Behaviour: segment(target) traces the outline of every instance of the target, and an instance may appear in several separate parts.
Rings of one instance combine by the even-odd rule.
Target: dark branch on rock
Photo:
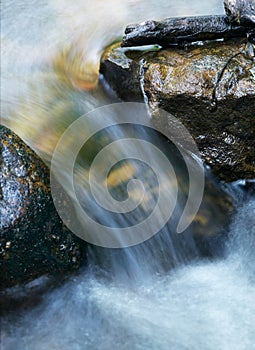
[[[246,27],[236,24],[231,24],[229,18],[223,15],[217,15],[215,16],[205,16],[176,18],[170,18],[160,21],[148,21],[141,24],[128,26],[125,31],[125,35],[122,42],[122,47],[138,46],[145,45],[157,44],[163,47],[168,47],[174,45],[182,45],[186,43],[190,43],[200,41],[223,39],[227,40],[236,37],[246,37],[252,28],[252,25]]]

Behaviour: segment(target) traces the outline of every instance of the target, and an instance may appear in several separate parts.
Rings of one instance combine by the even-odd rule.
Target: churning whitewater
[[[240,208],[231,226],[230,236],[226,246],[226,257],[215,262],[201,260],[182,266],[164,274],[143,274],[143,265],[137,263],[135,253],[129,261],[130,276],[119,279],[118,272],[112,279],[106,276],[96,277],[93,272],[74,278],[59,289],[48,294],[41,305],[20,319],[7,319],[3,322],[7,329],[2,336],[3,345],[6,350],[42,349],[105,349],[129,349],[181,350],[185,349],[224,350],[251,350],[255,348],[255,302],[255,256],[254,251],[255,241],[255,202],[253,198]],[[147,264],[150,264],[152,252],[148,248],[143,257]]]

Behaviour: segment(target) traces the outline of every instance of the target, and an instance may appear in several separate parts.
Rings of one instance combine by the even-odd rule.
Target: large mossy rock
[[[63,224],[55,209],[51,195],[49,180],[49,170],[39,157],[16,135],[7,128],[0,126],[0,138],[1,142],[0,159],[0,251],[1,289],[26,282],[36,277],[46,274],[65,274],[75,270],[80,266],[84,258],[85,243],[72,234]]]
[[[241,178],[250,179],[255,178],[255,59],[245,53],[246,40],[242,39],[236,39],[225,42],[219,41],[183,48],[170,48],[158,51],[144,52],[125,49],[116,44],[109,48],[102,57],[100,70],[106,80],[121,99],[128,101],[140,101],[147,98],[151,109],[154,122],[160,128],[165,131],[168,126],[167,120],[158,120],[157,113],[158,108],[162,108],[176,116],[187,128],[196,141],[205,162],[211,166],[213,171],[218,177],[227,181],[233,181]]]

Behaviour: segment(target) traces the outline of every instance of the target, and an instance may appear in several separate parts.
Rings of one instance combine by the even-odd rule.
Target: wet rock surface
[[[239,179],[250,179],[255,178],[255,115],[254,111],[255,99],[255,62],[253,57],[247,56],[245,39],[234,39],[227,42],[216,41],[201,45],[194,45],[184,48],[170,48],[163,50],[149,52],[133,51],[122,48],[117,43],[109,48],[102,57],[101,66],[101,72],[106,80],[121,99],[128,101],[135,101],[147,99],[150,106],[154,123],[164,131],[168,127],[168,121],[157,118],[157,109],[162,108],[176,116],[187,128],[195,140],[205,162],[211,166],[214,174],[226,181],[233,181]]]
[[[163,47],[168,47],[172,45],[184,46],[188,43],[199,41],[204,41],[220,39],[226,40],[241,37],[248,37],[249,41],[254,41],[255,13],[255,5],[254,0],[224,0],[224,4],[226,15],[203,16],[191,17],[169,18],[159,21],[149,20],[140,24],[135,24],[127,26],[125,30],[125,34],[122,41],[122,46],[127,47],[154,44],[157,44]]]
[[[235,37],[245,37],[250,28],[236,25],[231,25],[228,16],[216,16],[183,17],[179,18],[169,18],[159,22],[157,21],[148,21],[142,24],[128,26],[125,31],[125,35],[121,44],[123,47],[156,44],[166,47],[173,45],[185,45],[185,43],[204,40],[226,39],[225,40]]]
[[[254,0],[224,0],[224,5],[225,11],[229,18],[231,22],[238,23],[245,26],[250,25],[255,25],[255,4]]]
[[[46,274],[58,275],[70,272],[78,269],[84,259],[85,243],[72,234],[64,225],[57,213],[52,200],[50,189],[49,170],[37,155],[16,135],[7,128],[0,126],[1,153],[0,172],[0,258],[1,280],[1,289],[29,281],[36,277]]]

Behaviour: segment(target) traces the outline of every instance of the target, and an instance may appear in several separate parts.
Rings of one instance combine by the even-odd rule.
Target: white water
[[[1,345],[4,350],[40,350],[69,349],[73,350],[96,349],[131,350],[135,349],[176,350],[250,350],[255,349],[255,258],[254,250],[255,203],[254,198],[241,208],[232,225],[225,259],[214,261],[197,260],[190,263],[189,249],[192,257],[196,256],[191,242],[186,257],[171,248],[172,240],[163,241],[156,245],[138,247],[135,254],[127,254],[125,264],[121,264],[118,256],[110,259],[113,263],[113,274],[102,277],[92,272],[83,272],[60,288],[49,293],[41,304],[32,310],[4,318],[2,322]],[[98,61],[102,48],[122,33],[126,24],[150,18],[160,18],[168,16],[215,13],[222,13],[222,1],[153,1],[133,0],[125,1],[79,0],[74,3],[67,1],[18,1],[4,0],[2,4],[4,22],[1,35],[3,40],[2,61],[2,120],[28,142],[34,149],[48,160],[61,133],[70,122],[91,108],[104,104],[107,100],[99,89],[93,92],[87,91],[98,68]],[[73,55],[77,55],[84,66],[81,75],[87,90],[75,90],[77,83],[76,70],[72,71],[70,62],[65,63],[71,70],[71,78],[62,73],[58,75],[52,63],[57,55],[71,45]],[[165,272],[161,267],[176,252],[175,269]]]
[[[255,350],[255,256],[254,252],[255,242],[255,202],[253,198],[240,209],[232,225],[230,238],[225,258],[215,262],[201,261],[178,268],[165,275],[152,275],[134,283],[133,279],[126,278],[124,283],[94,277],[89,274],[75,278],[57,291],[53,292],[46,297],[44,303],[18,320],[12,321],[2,338],[4,349],[9,350],[76,349],[74,350],[93,349],[114,350],[123,349],[188,350],[192,349],[211,350]],[[134,264],[129,267],[138,269],[143,268]]]

